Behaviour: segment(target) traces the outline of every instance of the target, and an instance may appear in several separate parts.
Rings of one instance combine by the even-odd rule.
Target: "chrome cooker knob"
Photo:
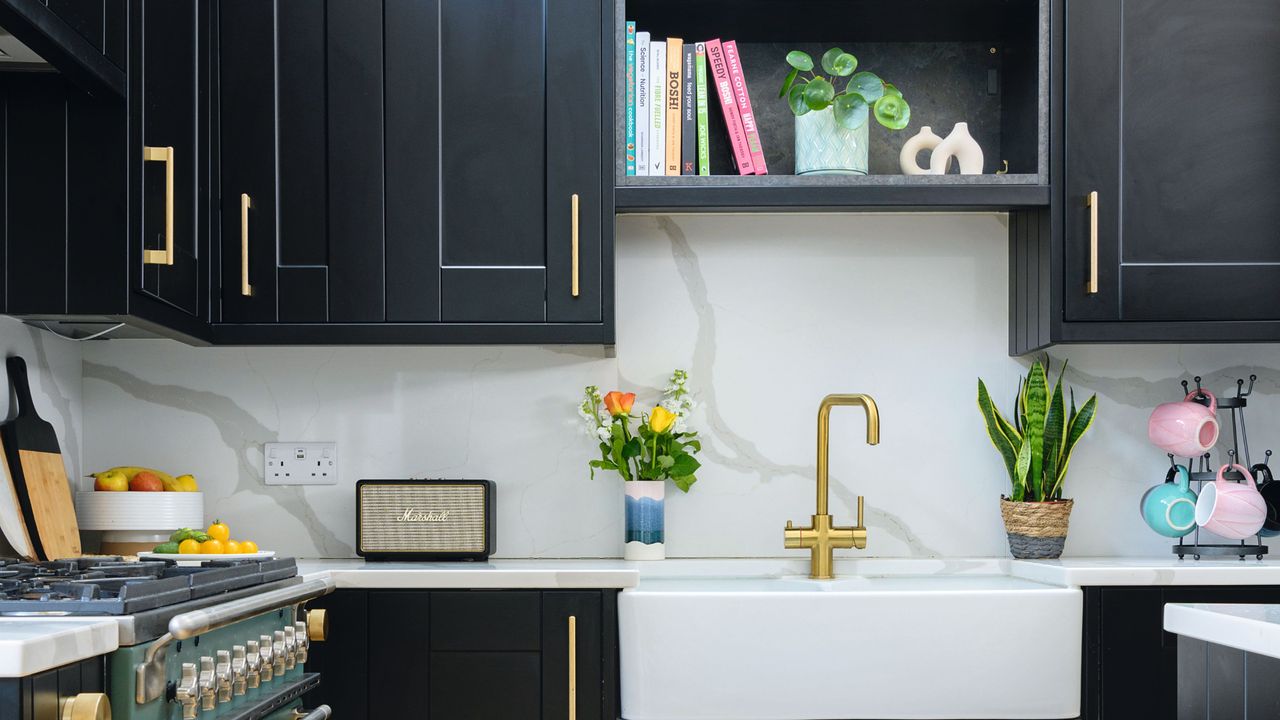
[[[216,653],[215,674],[217,700],[218,704],[230,702],[232,698],[232,685],[231,656],[229,651],[219,649]]]
[[[199,700],[199,691],[196,665],[192,663],[183,663],[181,667],[181,677],[177,685],[175,696],[182,709],[182,719],[187,720],[194,720],[197,716],[197,704]]]
[[[262,683],[270,682],[274,676],[274,659],[275,659],[273,642],[271,637],[265,634],[260,636],[259,640],[260,644],[260,678]]]
[[[216,691],[217,683],[215,675],[215,663],[214,658],[202,655],[199,659],[199,674],[197,682],[199,691],[201,710],[206,711],[216,709]]]
[[[293,626],[286,626],[283,631],[285,650],[285,667],[286,671],[292,670],[296,667],[297,657],[297,647],[296,628]]]
[[[245,645],[234,645],[231,654],[232,691],[234,696],[242,696],[246,694],[247,676],[247,650]]]
[[[285,674],[286,666],[286,649],[284,632],[281,629],[273,632],[274,637],[272,644],[274,659],[274,664],[273,671],[275,676],[281,677]]]
[[[247,689],[255,689],[260,686],[261,678],[261,671],[263,659],[260,653],[260,645],[258,640],[250,640],[246,642],[246,668],[245,673]]]
[[[307,629],[307,623],[300,621],[294,623],[295,629],[295,636],[297,643],[297,655],[296,662],[299,664],[305,664],[308,658],[310,641]]]

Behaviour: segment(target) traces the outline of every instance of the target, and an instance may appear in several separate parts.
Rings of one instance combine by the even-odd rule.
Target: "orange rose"
[[[632,407],[636,397],[634,393],[622,393],[619,391],[611,391],[604,396],[603,400],[606,407],[610,414],[614,416],[625,415],[629,413]]]

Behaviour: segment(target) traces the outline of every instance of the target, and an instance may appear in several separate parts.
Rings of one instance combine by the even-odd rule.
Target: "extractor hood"
[[[42,58],[3,28],[0,28],[0,71],[9,70],[52,70],[53,68]]]

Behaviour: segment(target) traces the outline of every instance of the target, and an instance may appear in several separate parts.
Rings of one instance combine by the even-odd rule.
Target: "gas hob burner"
[[[88,557],[44,562],[0,561],[0,615],[110,615],[131,614],[292,577],[298,573],[293,558],[227,561],[209,560],[198,566],[179,566],[171,561],[127,561],[119,557]]]

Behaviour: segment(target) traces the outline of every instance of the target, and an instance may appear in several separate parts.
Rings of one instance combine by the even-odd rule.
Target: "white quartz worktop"
[[[1262,604],[1166,604],[1164,614],[1163,626],[1166,631],[1208,642],[1280,659],[1280,605]]]
[[[1280,585],[1280,560],[1224,559],[1180,560],[1172,554],[1168,557],[1096,558],[1067,558],[1056,560],[1015,560],[1010,562],[1010,572],[1013,576],[1045,583],[1073,587],[1097,586],[1220,585]]]
[[[71,617],[33,618],[0,617],[0,677],[22,677],[114,651],[118,648],[118,630],[116,620],[111,618],[77,618]]]
[[[437,588],[498,589],[539,588],[553,589],[576,588],[633,588],[640,579],[636,564],[620,560],[496,559],[485,562],[395,562],[342,559],[298,559],[298,573],[309,579],[327,573],[339,588],[394,589],[433,589]]]

